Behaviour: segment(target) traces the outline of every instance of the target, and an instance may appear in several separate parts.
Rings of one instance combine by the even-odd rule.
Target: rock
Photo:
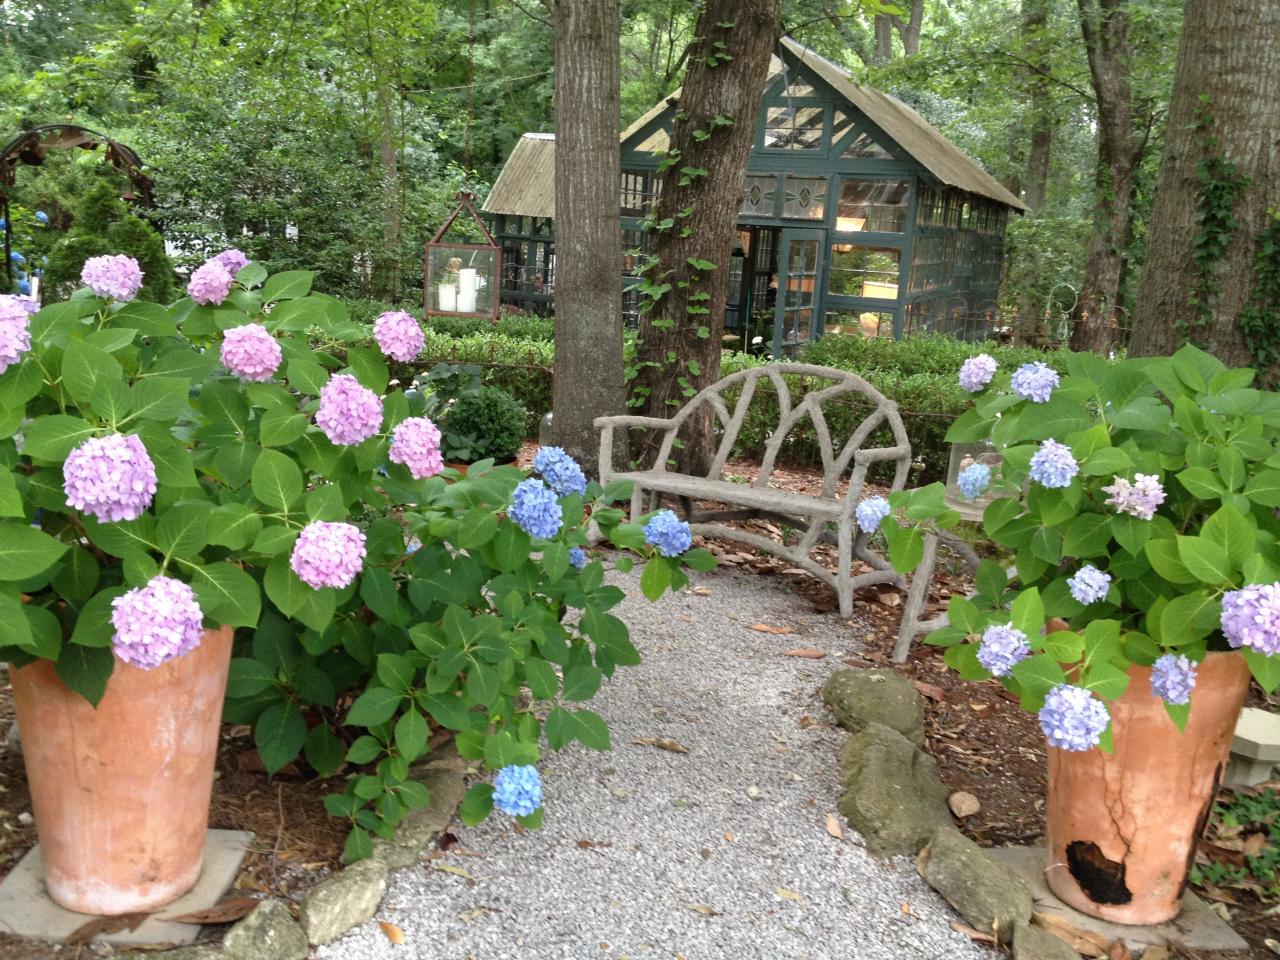
[[[847,790],[837,805],[851,825],[863,835],[871,852],[881,856],[915,855],[939,827],[952,825],[946,805],[947,791],[939,779],[935,762],[897,731],[872,721],[847,741],[839,756],[841,783]]]
[[[456,764],[442,764],[414,772],[414,777],[427,788],[430,798],[429,806],[409,812],[398,826],[394,838],[389,840],[375,839],[374,855],[392,869],[404,868],[415,864],[426,848],[451,822],[467,791],[460,761]]]
[[[1055,936],[1027,923],[1020,923],[1014,929],[1012,956],[1014,960],[1079,960],[1079,956],[1074,949]]]
[[[353,927],[372,918],[386,890],[388,865],[380,859],[372,857],[353,864],[308,890],[302,901],[300,917],[307,941],[314,945],[327,943],[343,935]]]
[[[264,900],[247,916],[232,927],[223,939],[223,954],[232,960],[307,960],[309,949],[306,936],[285,905],[277,900]]]
[[[961,819],[977,814],[981,809],[981,804],[973,794],[963,791],[955,791],[948,799],[948,805],[954,816]]]
[[[763,791],[758,786],[752,785],[746,788],[746,794],[750,799],[757,800],[763,798]]]
[[[923,743],[924,708],[922,699],[910,681],[892,669],[878,668],[874,669],[849,669],[837,671],[824,687],[824,698],[840,724],[855,734],[870,722],[878,723],[900,733],[915,745]]]
[[[917,866],[925,881],[945,898],[974,929],[995,934],[1004,943],[1011,942],[1017,925],[1029,923],[1032,915],[1031,895],[1025,883],[1011,868],[993,858],[951,825],[936,829],[927,848],[921,852]]]

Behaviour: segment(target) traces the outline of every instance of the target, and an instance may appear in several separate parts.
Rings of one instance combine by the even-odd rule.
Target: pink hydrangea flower
[[[220,305],[229,294],[234,284],[234,277],[218,260],[210,260],[193,271],[187,287],[187,291],[192,300],[201,305]]]
[[[417,320],[407,312],[400,311],[382,313],[375,321],[374,334],[380,348],[385,355],[399,362],[410,362],[422,351],[425,341],[424,334]]]
[[[7,295],[0,295],[0,374],[19,361],[30,349],[29,319],[31,315],[20,298]]]
[[[1132,484],[1127,478],[1115,475],[1112,484],[1102,487],[1103,492],[1110,494],[1105,503],[1115,507],[1118,513],[1128,514],[1147,521],[1152,520],[1158,507],[1166,500],[1166,494],[1157,476],[1137,473]]]
[[[300,580],[313,588],[343,588],[350,584],[361,571],[366,552],[366,537],[358,528],[349,523],[316,521],[311,523],[302,530],[295,543],[290,560],[291,567]]]
[[[135,434],[126,435],[112,434],[107,436],[89,438],[70,452],[63,466],[64,488],[69,506],[95,517],[102,522],[115,522],[138,519],[152,503],[157,487],[155,467],[140,438]]]
[[[282,350],[277,340],[260,324],[250,323],[226,330],[221,348],[221,363],[231,372],[245,382],[265,382],[271,380],[282,361]]]
[[[382,401],[374,392],[362,386],[354,376],[344,374],[331,377],[321,391],[319,407],[315,415],[315,421],[331,442],[337,445],[357,445],[379,433],[383,416]]]
[[[405,465],[415,479],[427,478],[442,472],[443,464],[440,446],[441,432],[430,419],[423,417],[413,417],[405,420],[396,426],[393,432],[388,458],[393,462]]]
[[[119,302],[130,302],[136,297],[142,283],[143,273],[138,262],[134,258],[123,255],[109,255],[90,258],[84,263],[81,279],[85,286],[98,296],[111,298]]]
[[[1280,655],[1280,582],[1263,585],[1248,585],[1239,590],[1229,591],[1222,597],[1221,628],[1232,648],[1246,647],[1262,655]]]
[[[155,576],[143,587],[133,589],[112,601],[113,649],[120,660],[143,669],[151,669],[187,654],[199,646],[203,633],[203,614],[193,590],[189,585],[165,576]]]
[[[235,248],[229,248],[211,259],[221,264],[226,271],[233,276],[250,263],[250,259],[241,251]]]

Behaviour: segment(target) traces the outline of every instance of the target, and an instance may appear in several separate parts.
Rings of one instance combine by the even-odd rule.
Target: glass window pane
[[[777,178],[773,176],[747,176],[745,183],[744,196],[740,214],[744,216],[755,216],[773,218],[775,214],[775,201],[777,186]]]
[[[892,159],[890,152],[882,146],[863,130],[854,138],[842,153],[842,157],[854,159]]]
[[[854,121],[853,116],[843,110],[837,108],[834,112],[831,139],[833,145],[848,133],[852,126]]]
[[[863,231],[901,233],[905,228],[907,207],[910,193],[910,183],[906,180],[879,180],[845,179],[841,183],[841,189],[836,228],[838,232],[859,232]]]
[[[803,106],[777,105],[767,107],[763,147],[773,149],[815,149],[821,145],[824,117],[824,106]]]
[[[837,295],[896,301],[898,297],[901,251],[891,248],[866,247],[849,244],[834,244],[831,248],[831,261],[828,283],[828,292]]]
[[[828,310],[825,319],[825,335],[855,336],[892,339],[893,335],[893,312],[888,312],[852,308],[839,310]]]
[[[813,178],[787,177],[783,211],[783,218],[819,220],[824,219],[827,184],[825,179]]]

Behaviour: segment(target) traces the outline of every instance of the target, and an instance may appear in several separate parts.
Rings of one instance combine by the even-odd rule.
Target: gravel
[[[909,860],[874,860],[835,811],[839,791],[834,758],[845,735],[829,723],[817,691],[866,629],[819,613],[776,579],[721,570],[696,577],[696,587],[651,605],[640,596],[636,576],[610,575],[629,594],[620,611],[645,659],[641,666],[620,669],[590,704],[612,727],[613,751],[594,752],[575,744],[543,760],[545,827],[521,832],[499,813],[477,828],[453,827],[459,842],[436,859],[394,874],[376,919],[314,954],[320,960],[388,960],[409,956],[439,960],[581,960],[853,958],[860,960],[990,960],[991,954],[949,928],[950,909],[922,883]],[[404,932],[405,944],[392,945],[377,921],[394,923]],[[787,657],[784,651],[798,647],[823,649],[826,659]],[[690,752],[678,753],[633,741],[673,739]],[[784,636],[750,629],[755,623],[794,628]],[[826,828],[833,813],[845,834],[837,840]]]

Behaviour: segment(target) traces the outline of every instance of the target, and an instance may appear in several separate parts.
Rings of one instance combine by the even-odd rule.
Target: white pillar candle
[[[468,290],[464,288],[458,291],[456,302],[456,310],[460,313],[474,313],[476,310],[476,294],[474,289]]]
[[[452,283],[443,283],[438,286],[438,308],[443,311],[458,312],[458,290]]]
[[[468,293],[474,294],[477,289],[477,270],[473,268],[464,268],[459,270],[458,277],[458,287],[460,296],[464,296]]]

